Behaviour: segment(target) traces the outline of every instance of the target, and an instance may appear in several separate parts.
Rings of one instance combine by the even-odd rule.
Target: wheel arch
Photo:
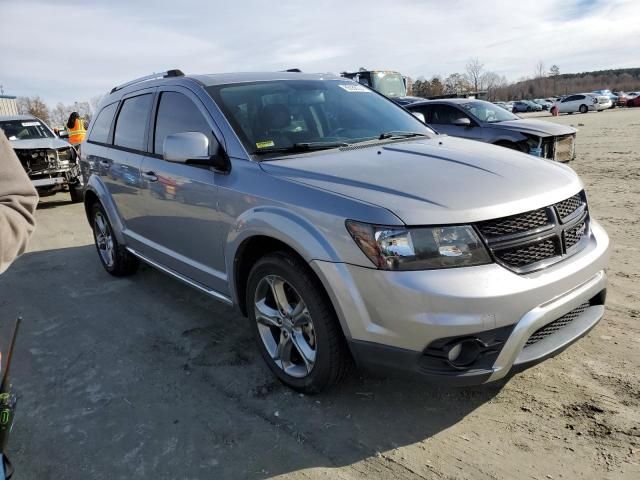
[[[113,230],[113,232],[118,242],[123,245],[126,244],[123,233],[124,226],[119,216],[115,205],[105,185],[93,175],[90,178],[84,191],[84,205],[86,217],[90,225],[92,224],[91,213],[94,204],[98,202],[103,206]]]
[[[233,301],[237,304],[245,316],[246,310],[244,303],[246,292],[248,274],[256,261],[271,252],[281,250],[287,251],[298,257],[306,264],[315,259],[321,259],[335,262],[340,261],[337,253],[317,228],[304,219],[288,211],[278,208],[262,207],[247,212],[238,219],[235,228],[230,229],[226,244],[226,252],[225,256],[229,275],[229,287]],[[327,294],[327,288],[310,266],[309,268]]]

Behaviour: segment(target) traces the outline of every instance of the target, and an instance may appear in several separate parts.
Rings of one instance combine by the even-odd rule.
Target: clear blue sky
[[[106,92],[114,85],[141,75],[174,67],[193,74],[232,71],[277,70],[298,67],[306,71],[338,72],[360,67],[394,69],[414,77],[463,72],[469,57],[477,57],[490,69],[513,80],[533,74],[537,61],[559,65],[562,72],[570,72],[640,66],[637,48],[640,43],[640,0],[439,1],[420,0],[372,1],[245,1],[229,2],[185,0],[35,1],[30,0],[2,1],[2,27],[0,31],[0,81],[7,95],[41,95],[48,103],[81,101]]]

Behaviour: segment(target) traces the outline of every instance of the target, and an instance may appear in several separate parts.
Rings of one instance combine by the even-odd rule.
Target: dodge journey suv
[[[248,319],[265,362],[281,381],[299,391],[317,392],[339,382],[352,363],[376,371],[405,371],[433,381],[462,385],[494,381],[553,356],[587,333],[603,317],[609,244],[607,234],[591,215],[582,182],[570,167],[500,147],[437,134],[403,108],[365,86],[341,77],[288,72],[186,76],[177,69],[115,87],[100,105],[81,150],[86,213],[94,233],[99,259],[109,274],[120,276],[132,274],[141,260],[223,302],[237,306]]]

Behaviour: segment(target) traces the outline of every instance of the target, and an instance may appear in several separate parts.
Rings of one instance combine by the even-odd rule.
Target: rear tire
[[[279,251],[267,255],[256,262],[249,274],[245,301],[250,322],[261,354],[270,369],[281,382],[293,389],[304,393],[315,394],[334,386],[344,378],[352,365],[352,360],[334,309],[321,284],[306,264],[289,252]]]
[[[113,229],[105,212],[101,204],[97,202],[93,205],[91,216],[94,239],[100,261],[106,271],[110,274],[118,277],[131,275],[136,272],[139,265],[139,260],[122,246],[118,242],[113,233]]]
[[[584,104],[579,107],[579,112],[583,114],[588,112],[588,107]]]

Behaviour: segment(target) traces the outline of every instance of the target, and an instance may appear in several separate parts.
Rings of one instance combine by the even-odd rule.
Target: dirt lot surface
[[[579,127],[575,168],[585,181],[593,215],[603,223],[613,240],[608,307],[604,320],[587,336],[564,353],[501,384],[469,389],[439,389],[412,381],[355,376],[336,391],[314,397],[298,395],[274,381],[255,348],[244,317],[148,267],[129,279],[113,279],[101,269],[81,205],[70,205],[63,194],[42,201],[38,214],[39,227],[28,252],[0,280],[0,333],[5,344],[13,317],[23,315],[24,323],[15,358],[13,381],[21,396],[9,454],[18,470],[17,479],[135,479],[336,478],[429,479],[433,478],[602,479],[640,479],[640,109],[565,116],[549,120]]]

